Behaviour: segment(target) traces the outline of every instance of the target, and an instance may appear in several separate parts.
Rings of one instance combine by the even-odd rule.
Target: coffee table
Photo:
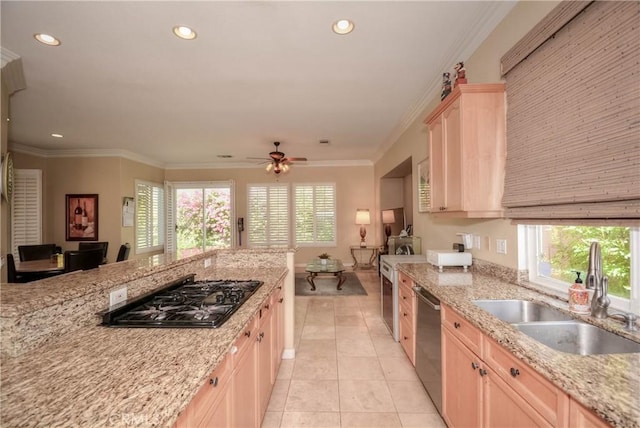
[[[337,259],[327,259],[325,264],[319,259],[315,259],[307,264],[305,271],[308,273],[307,280],[311,286],[311,291],[315,291],[316,287],[314,281],[315,278],[320,275],[332,275],[336,277],[338,281],[337,286],[337,290],[342,290],[342,285],[347,278],[343,274],[345,268],[341,261]]]

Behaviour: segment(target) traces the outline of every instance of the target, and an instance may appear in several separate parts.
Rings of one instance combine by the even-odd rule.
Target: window
[[[302,246],[331,246],[336,244],[336,199],[335,184],[300,184],[294,186],[295,208],[295,240],[297,245]]]
[[[248,247],[270,247],[274,246],[283,247],[289,246],[289,189],[287,184],[257,184],[255,185],[248,185],[248,218],[247,222],[248,242]]]
[[[162,185],[136,180],[136,252],[141,253],[162,250],[164,243],[164,190]]]
[[[23,245],[42,244],[41,204],[42,196],[42,171],[37,169],[16,169],[14,172],[14,191],[11,206],[11,235],[12,239],[11,248],[14,255],[18,254],[18,246]]]
[[[613,307],[626,311],[640,313],[640,251],[640,229],[627,227],[561,226],[545,226],[522,226],[526,232],[527,256],[530,281],[557,290],[566,292],[569,285],[573,283],[576,277],[576,271],[581,272],[581,278],[585,280],[588,263],[589,249],[592,241],[600,242],[603,261],[603,274],[609,278],[609,288],[608,293]]]
[[[232,181],[217,182],[172,183],[171,188],[167,187],[167,196],[172,195],[167,200],[175,205],[169,212],[174,213],[175,222],[172,227],[167,227],[167,238],[171,232],[175,235],[176,248],[170,249],[170,253],[177,250],[182,257],[218,248],[230,248],[232,244],[232,220],[234,216],[232,209],[233,190]]]

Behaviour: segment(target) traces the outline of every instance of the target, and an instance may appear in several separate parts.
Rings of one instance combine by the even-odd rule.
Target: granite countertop
[[[222,360],[236,338],[275,287],[283,281],[287,271],[286,267],[274,268],[217,268],[210,278],[200,276],[196,279],[256,279],[264,281],[264,285],[219,329],[173,329],[109,328],[96,325],[82,328],[15,358],[2,359],[0,402],[0,427],[60,426],[171,426],[193,397],[211,372]]]
[[[415,282],[439,298],[442,302],[457,311],[489,337],[495,340],[517,357],[528,364],[574,399],[595,412],[613,425],[619,427],[640,427],[640,353],[580,356],[556,351],[536,341],[472,303],[475,299],[512,299],[535,300],[568,312],[568,302],[488,276],[474,273],[463,274],[453,269],[448,269],[442,274],[429,264],[399,264],[398,269],[406,274]],[[589,316],[581,316],[570,314],[576,318],[591,323],[640,342],[640,334],[623,331],[621,324],[610,319],[596,320]],[[462,282],[468,285],[457,285]],[[445,283],[452,285],[437,285]]]

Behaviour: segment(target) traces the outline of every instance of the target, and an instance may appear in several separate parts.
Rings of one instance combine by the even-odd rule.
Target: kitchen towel
[[[346,272],[342,274],[346,277],[341,290],[336,290],[338,280],[335,276],[317,276],[314,280],[316,291],[311,291],[311,287],[306,278],[309,274],[305,273],[296,273],[295,278],[295,295],[302,296],[325,296],[368,295],[360,282],[356,274],[352,272]]]

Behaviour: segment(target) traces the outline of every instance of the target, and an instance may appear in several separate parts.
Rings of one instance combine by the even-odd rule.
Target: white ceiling
[[[326,1],[251,2],[121,1],[111,2],[1,1],[1,46],[21,57],[27,87],[11,96],[9,141],[47,155],[111,153],[137,157],[167,167],[255,165],[245,158],[264,156],[273,149],[272,141],[282,141],[281,150],[290,156],[307,156],[309,164],[350,163],[376,160],[440,91],[441,73],[470,55],[513,6],[513,2],[447,1],[330,2]],[[355,21],[355,32],[343,37],[332,33],[331,26],[335,20],[346,17]],[[189,25],[199,34],[193,42],[179,39],[171,32],[174,25]],[[63,41],[60,47],[47,47],[32,38],[37,31],[51,34]],[[64,134],[64,139],[54,139],[50,133]],[[329,145],[319,145],[321,139],[331,140]],[[232,155],[232,159],[219,159],[217,155]]]

